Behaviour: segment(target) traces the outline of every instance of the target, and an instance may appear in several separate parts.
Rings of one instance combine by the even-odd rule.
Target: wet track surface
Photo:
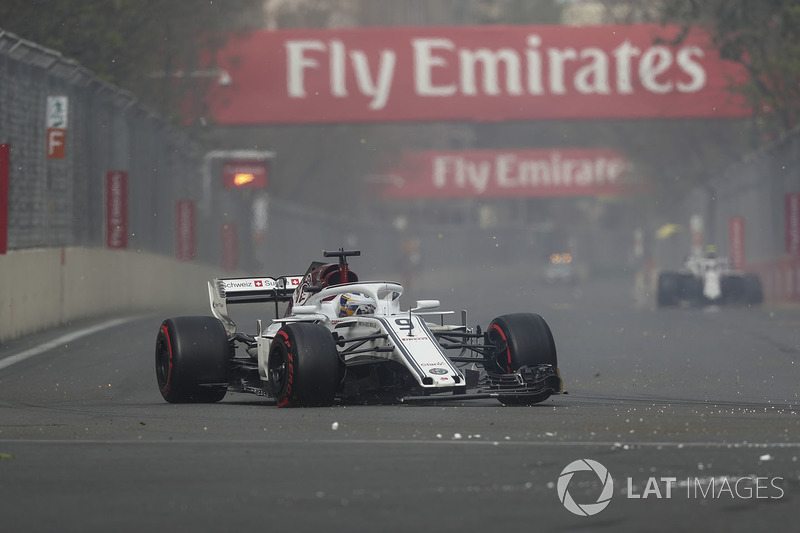
[[[642,531],[753,531],[768,527],[794,529],[800,516],[800,309],[767,306],[757,309],[653,309],[635,306],[630,278],[591,280],[577,287],[550,287],[531,282],[524,271],[494,270],[488,279],[434,272],[421,279],[418,297],[440,298],[443,309],[469,309],[470,324],[486,325],[495,315],[532,310],[547,318],[555,337],[567,393],[532,407],[505,407],[493,400],[415,405],[338,406],[320,409],[279,409],[263,398],[233,393],[216,405],[169,405],[162,400],[154,383],[153,344],[162,315],[133,317],[129,322],[63,343],[0,369],[0,513],[3,531],[117,531],[166,530],[220,531],[238,528],[353,531],[459,530]],[[593,516],[572,515],[559,500],[558,480],[567,464],[586,458],[604,465],[613,480],[613,495],[606,508]],[[603,485],[597,474],[581,470],[568,482],[568,496],[582,508],[599,501]],[[12,342],[0,349],[0,360],[19,354],[97,321]],[[246,313],[239,326],[252,332],[251,320],[262,315]]]

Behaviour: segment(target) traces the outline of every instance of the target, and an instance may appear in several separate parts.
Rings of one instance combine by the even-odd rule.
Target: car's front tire
[[[487,332],[490,342],[496,346],[497,350],[487,370],[509,375],[523,367],[537,368],[544,364],[552,368],[552,386],[535,395],[501,395],[499,398],[502,403],[512,405],[529,405],[542,402],[561,389],[561,381],[557,374],[558,370],[557,353],[554,339],[548,324],[540,315],[532,313],[513,313],[495,318],[490,324]]]
[[[225,329],[220,321],[214,317],[196,316],[186,316],[167,319],[162,324],[157,335],[155,355],[156,374],[158,386],[163,398],[170,403],[182,403],[189,402],[212,403],[223,399],[227,391],[230,367],[230,347]]]

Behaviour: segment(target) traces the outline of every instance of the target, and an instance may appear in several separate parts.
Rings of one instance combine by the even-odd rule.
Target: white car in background
[[[757,274],[734,270],[728,257],[720,256],[712,249],[702,254],[695,254],[688,256],[682,269],[675,271],[661,271],[657,283],[657,303],[659,307],[675,306],[684,303],[692,305],[757,305],[763,303],[763,291],[761,281]]]

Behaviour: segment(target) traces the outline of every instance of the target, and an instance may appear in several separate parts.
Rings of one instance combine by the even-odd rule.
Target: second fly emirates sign
[[[403,152],[401,161],[387,173],[387,183],[381,192],[384,198],[539,197],[617,195],[632,192],[627,183],[628,161],[617,151],[606,149],[540,149],[536,150],[488,150]]]
[[[723,118],[748,116],[742,95],[729,92],[729,85],[745,78],[742,68],[720,59],[707,34],[695,28],[676,44],[681,27],[642,24],[574,27],[558,26],[482,26],[367,28],[311,30],[252,31],[244,37],[233,37],[217,57],[217,64],[230,75],[231,83],[215,87],[210,95],[210,112],[220,125],[464,120],[475,121],[637,118]]]

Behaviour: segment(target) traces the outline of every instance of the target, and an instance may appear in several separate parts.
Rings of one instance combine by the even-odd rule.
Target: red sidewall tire
[[[553,336],[548,324],[540,315],[533,313],[515,313],[497,317],[491,322],[487,331],[490,337],[497,345],[500,340],[506,348],[498,353],[496,359],[497,365],[503,373],[511,373],[517,370],[522,366],[531,366],[547,364],[557,368],[557,352]]]
[[[278,332],[272,342],[268,359],[268,386],[270,393],[280,407],[304,407],[329,406],[333,404],[339,385],[340,368],[338,352],[333,337],[328,329],[319,324],[303,322],[285,324]]]
[[[498,317],[491,322],[487,331],[489,338],[499,348],[492,363],[494,370],[509,374],[524,366],[533,367],[540,365],[551,365],[557,374],[557,355],[554,339],[548,324],[540,315],[532,313],[515,313]],[[499,399],[503,404],[528,406],[544,401],[561,388],[560,378],[557,378],[559,385],[535,395],[500,395]]]
[[[155,357],[157,383],[162,396],[169,403],[199,402],[210,403],[220,401],[226,394],[230,368],[230,348],[225,330],[220,321],[214,317],[194,316],[169,318],[163,322],[157,335]]]

